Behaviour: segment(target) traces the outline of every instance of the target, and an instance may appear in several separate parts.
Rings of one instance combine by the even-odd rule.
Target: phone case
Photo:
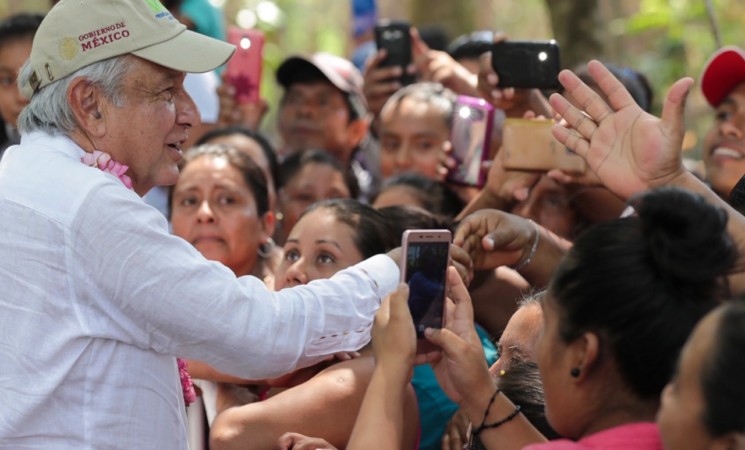
[[[483,167],[483,162],[490,157],[491,136],[494,118],[494,107],[483,99],[467,96],[458,96],[455,104],[451,129],[450,140],[452,147],[451,156],[457,164],[448,174],[447,181],[458,184],[482,188],[485,183],[487,174]]]
[[[402,251],[401,280],[409,285],[409,305],[417,335],[417,351],[421,353],[436,349],[424,336],[424,328],[441,328],[444,320],[445,298],[447,287],[447,269],[450,257],[449,248],[452,237],[450,230],[407,230],[402,237]]]
[[[236,27],[230,27],[228,31],[228,41],[236,46],[236,50],[226,66],[226,81],[236,88],[236,100],[240,103],[253,103],[259,100],[263,60],[264,35],[261,31],[252,29],[243,29]]]
[[[502,147],[499,154],[503,167],[507,169],[548,171],[554,169],[559,169],[573,173],[585,173],[587,165],[584,159],[567,148],[552,136],[551,129],[554,122],[550,120],[536,120],[508,118],[504,120],[502,139]]]
[[[381,66],[400,66],[403,70],[403,75],[398,79],[402,85],[407,85],[415,82],[415,76],[406,73],[406,67],[410,65],[413,59],[412,55],[410,29],[410,23],[403,21],[380,20],[374,30],[376,45],[378,49],[386,49],[388,54],[385,59],[381,62]]]
[[[555,40],[549,41],[501,41],[492,45],[492,66],[499,78],[498,86],[503,87],[550,89],[560,89],[558,78],[560,68],[559,47]]]

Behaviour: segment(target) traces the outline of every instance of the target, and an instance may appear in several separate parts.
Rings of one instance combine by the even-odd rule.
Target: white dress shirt
[[[247,378],[271,377],[315,363],[331,352],[355,350],[368,341],[373,315],[381,300],[397,286],[398,266],[385,255],[373,257],[328,279],[271,293],[258,278],[236,276],[224,265],[204,259],[188,242],[168,234],[166,219],[113,176],[79,162],[84,150],[66,137],[36,132],[23,137],[20,146],[10,148],[0,164],[0,403],[0,449],[186,449],[185,413],[175,356],[205,361],[224,372]]]

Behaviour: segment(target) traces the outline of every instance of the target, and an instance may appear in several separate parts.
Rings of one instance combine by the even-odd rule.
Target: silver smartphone
[[[408,230],[403,233],[402,240],[402,251],[401,280],[409,284],[409,298],[408,303],[415,326],[417,337],[417,353],[435,350],[437,347],[429,342],[424,336],[424,329],[429,328],[439,328],[443,326],[447,278],[446,274],[450,259],[450,245],[452,237],[450,230]]]

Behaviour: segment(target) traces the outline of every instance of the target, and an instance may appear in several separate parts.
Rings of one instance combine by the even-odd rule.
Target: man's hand
[[[382,61],[386,58],[388,52],[384,49],[380,49],[372,58],[368,59],[364,72],[364,78],[363,93],[367,101],[369,110],[376,118],[380,113],[384,105],[390,96],[402,87],[399,78],[402,74],[403,69],[399,66],[381,66]],[[416,73],[416,69],[413,63],[405,70],[411,74]]]
[[[584,158],[592,170],[606,187],[625,201],[633,195],[671,182],[685,173],[681,157],[682,142],[684,133],[684,111],[685,101],[693,83],[691,78],[680,79],[671,88],[665,100],[661,118],[646,113],[634,100],[626,88],[599,61],[590,61],[587,70],[609,100],[608,104],[572,72],[565,70],[560,73],[559,79],[566,91],[565,95],[553,94],[550,99],[551,106],[566,120],[569,127],[555,125],[551,131],[558,140]]]

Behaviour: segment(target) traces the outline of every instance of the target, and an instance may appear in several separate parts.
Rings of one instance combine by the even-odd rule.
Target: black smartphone
[[[412,44],[410,32],[410,23],[403,21],[396,21],[385,19],[378,22],[375,27],[374,32],[376,45],[378,49],[384,49],[388,52],[386,58],[381,62],[381,66],[387,67],[392,66],[400,66],[402,70],[402,74],[398,81],[404,86],[415,82],[415,75],[406,73],[406,69],[412,62]]]
[[[548,41],[503,41],[492,44],[491,54],[492,58],[492,66],[499,78],[498,87],[504,87],[548,89],[560,89],[560,84],[557,77],[560,71],[559,46],[555,40]]]
[[[409,285],[409,297],[408,304],[413,319],[417,337],[417,353],[435,350],[436,346],[428,341],[424,336],[424,331],[427,327],[440,329],[443,325],[447,279],[446,274],[449,263],[450,253],[451,232],[447,230],[408,230],[403,233],[402,240],[402,250],[401,279]]]
[[[489,149],[491,141],[491,134],[494,118],[494,107],[483,99],[467,96],[458,96],[455,103],[450,136],[450,140],[452,147],[451,157],[455,160],[456,166],[448,172],[447,181],[461,185],[481,187],[485,184],[487,174],[482,163],[489,157]]]

